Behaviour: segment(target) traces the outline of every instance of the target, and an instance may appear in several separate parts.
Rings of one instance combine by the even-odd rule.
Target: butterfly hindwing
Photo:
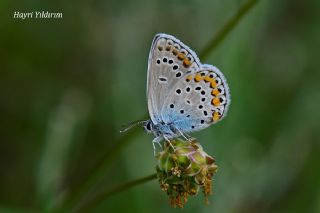
[[[186,74],[180,79],[176,83],[168,93],[161,114],[165,123],[171,123],[182,132],[191,132],[203,129],[221,120],[226,114],[230,101],[229,88],[223,75],[216,67],[209,65],[203,65],[201,69],[194,73]]]

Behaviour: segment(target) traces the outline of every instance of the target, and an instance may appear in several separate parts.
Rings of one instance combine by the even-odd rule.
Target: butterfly
[[[125,131],[138,123],[142,123],[146,132],[154,134],[155,138],[152,143],[158,143],[164,139],[170,143],[170,140],[178,137],[182,137],[189,141],[191,137],[188,133],[198,131],[218,122],[225,117],[231,102],[229,88],[225,78],[221,71],[217,67],[206,64],[202,64],[193,50],[172,35],[161,33],[155,35],[152,43],[148,61],[147,94],[148,107],[150,118],[149,120],[133,122]]]

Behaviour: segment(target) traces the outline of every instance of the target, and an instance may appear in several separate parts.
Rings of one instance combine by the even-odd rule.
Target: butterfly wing
[[[184,75],[173,87],[171,92],[168,93],[161,113],[164,122],[172,124],[175,128],[182,132],[191,132],[203,129],[221,120],[226,114],[231,100],[230,97],[229,88],[224,76],[218,68],[210,65],[203,65],[201,69],[194,73]]]
[[[174,37],[166,34],[157,34],[154,38],[149,55],[148,68],[147,96],[148,100],[148,108],[151,119],[155,125],[156,124],[163,120],[161,111],[165,100],[176,83],[188,73],[193,73],[201,67],[201,63],[195,53],[190,48]]]

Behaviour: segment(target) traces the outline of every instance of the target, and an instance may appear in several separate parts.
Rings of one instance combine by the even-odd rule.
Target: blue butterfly
[[[155,137],[152,144],[157,143],[161,146],[159,142],[164,139],[170,143],[170,140],[178,137],[182,137],[189,141],[191,137],[187,133],[198,131],[218,122],[226,115],[231,100],[228,85],[224,76],[220,70],[212,65],[202,64],[196,54],[190,48],[173,36],[161,33],[156,35],[153,40],[149,56],[148,65],[147,96],[150,119],[145,121],[138,121],[129,126],[126,130],[137,124],[142,123],[145,130],[149,133],[153,133]]]

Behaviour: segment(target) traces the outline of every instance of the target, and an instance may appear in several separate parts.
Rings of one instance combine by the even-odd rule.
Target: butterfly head
[[[146,120],[148,121],[143,122],[143,126],[145,131],[148,133],[153,133],[154,131],[154,125],[152,121],[150,120]]]

